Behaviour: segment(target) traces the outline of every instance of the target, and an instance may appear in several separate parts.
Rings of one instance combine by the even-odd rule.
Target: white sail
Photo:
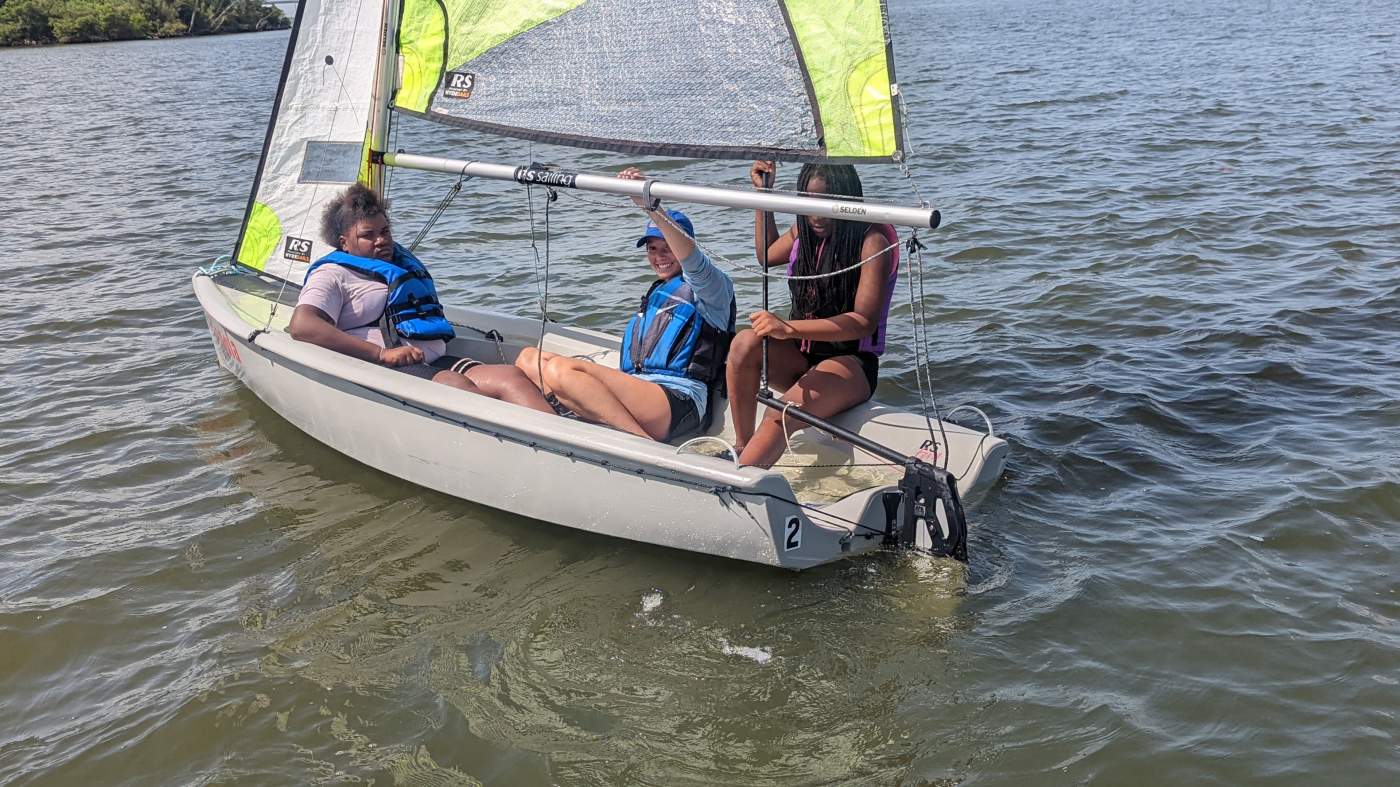
[[[299,284],[309,263],[332,250],[318,237],[320,218],[326,202],[356,180],[376,187],[381,167],[370,164],[370,125],[381,126],[386,110],[374,102],[380,50],[385,37],[385,20],[396,16],[395,3],[382,0],[304,0],[299,6],[258,170],[235,252],[235,260],[241,265]]]

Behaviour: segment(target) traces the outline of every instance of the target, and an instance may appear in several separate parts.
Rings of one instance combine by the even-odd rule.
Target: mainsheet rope
[[[545,186],[544,227],[545,248],[544,259],[544,276],[540,277],[540,254],[536,238],[536,231],[534,205],[534,184],[526,184],[527,210],[530,226],[531,247],[534,254],[536,286],[539,295],[540,323],[540,330],[536,345],[537,373],[537,381],[543,394],[546,385],[543,374],[543,347],[547,326],[550,321],[548,313],[548,291],[551,256],[550,249],[550,206],[558,197],[558,192],[550,187]],[[535,160],[532,142],[529,151],[531,161]]]
[[[914,234],[909,241],[909,273],[907,277],[911,306],[911,330],[915,345],[915,354],[924,361],[915,365],[916,382],[929,436],[933,440],[933,424],[936,419],[939,434],[942,438],[943,469],[946,473],[949,454],[946,430],[933,391],[932,375],[928,368],[929,350],[925,295],[923,282],[924,276],[922,254],[923,245]],[[918,298],[914,294],[915,278],[918,278]],[[925,390],[925,378],[927,378],[927,394]],[[933,412],[933,418],[929,413],[931,408]]]

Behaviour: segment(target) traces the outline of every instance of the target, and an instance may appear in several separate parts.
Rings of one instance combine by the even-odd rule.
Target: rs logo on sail
[[[446,73],[443,89],[444,95],[451,98],[464,99],[470,98],[474,85],[475,77],[473,73],[450,71]]]
[[[287,236],[284,251],[284,257],[295,262],[309,263],[312,250],[312,241],[308,239],[299,238],[291,236]]]

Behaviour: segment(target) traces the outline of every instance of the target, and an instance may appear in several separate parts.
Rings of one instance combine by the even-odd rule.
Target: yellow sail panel
[[[416,112],[424,112],[443,74],[445,63],[456,64],[466,63],[502,43],[581,5],[585,0],[537,0],[530,2],[515,0],[444,0],[405,0],[400,29],[400,50],[403,57],[402,84],[394,103],[397,107]]]
[[[435,0],[404,0],[399,30],[400,72],[400,85],[393,101],[396,107],[416,112],[426,111],[433,92],[442,78],[444,59],[444,48],[447,35],[445,13],[442,5]]]
[[[534,0],[528,3],[515,0],[498,0],[494,2],[464,2],[460,0],[448,0],[450,25],[455,34],[448,49],[447,62],[460,63],[467,62],[507,40],[555,18],[581,5],[584,0]]]
[[[833,158],[891,158],[898,150],[892,90],[893,77],[881,0],[787,0],[786,7],[816,99],[827,155]]]
[[[400,81],[394,107],[436,121],[538,141],[643,154],[721,158],[768,157],[793,160],[888,160],[898,153],[900,130],[892,104],[892,71],[882,0],[526,0],[405,0],[399,33]]]
[[[262,271],[272,256],[282,236],[281,223],[272,209],[261,202],[255,202],[243,229],[242,239],[238,249],[237,262],[254,269]]]

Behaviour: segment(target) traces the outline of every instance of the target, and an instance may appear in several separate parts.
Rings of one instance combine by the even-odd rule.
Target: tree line
[[[290,23],[282,11],[259,0],[0,0],[0,46],[35,45],[62,43],[77,43],[255,31],[287,28]]]

